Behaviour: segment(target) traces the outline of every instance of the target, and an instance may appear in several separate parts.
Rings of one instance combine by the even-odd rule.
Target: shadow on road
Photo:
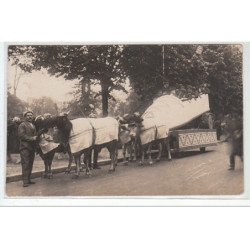
[[[208,154],[214,152],[214,150],[211,150],[203,152],[197,151],[188,151],[176,152],[172,153],[172,158],[182,158],[189,157],[193,156],[200,155]]]

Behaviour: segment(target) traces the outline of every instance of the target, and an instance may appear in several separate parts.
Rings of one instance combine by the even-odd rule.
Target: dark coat
[[[36,141],[34,137],[35,135],[36,137],[36,129],[34,125],[26,121],[25,121],[19,125],[18,130],[18,136],[20,140],[20,150],[25,149],[31,150],[32,151],[36,149]]]
[[[242,156],[243,154],[243,122],[242,118],[238,117],[230,118],[232,117],[226,117],[225,121],[223,122],[224,126],[224,130],[226,134],[226,137],[229,142],[231,145],[231,155],[237,155]]]

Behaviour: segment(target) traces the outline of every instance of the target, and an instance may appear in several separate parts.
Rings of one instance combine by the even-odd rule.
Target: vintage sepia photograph
[[[99,45],[72,44],[7,44],[7,63],[7,121],[6,178],[5,193],[7,197],[122,197],[209,196],[242,195],[244,191],[243,132],[243,46],[239,44],[106,44]]]

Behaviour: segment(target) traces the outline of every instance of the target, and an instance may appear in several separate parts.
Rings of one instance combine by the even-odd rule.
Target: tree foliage
[[[179,97],[185,99],[197,98],[200,94],[209,94],[211,112],[224,114],[230,112],[242,112],[242,107],[243,101],[242,96],[243,92],[242,83],[242,54],[240,46],[232,45],[166,45],[162,46],[156,45],[127,45],[124,49],[123,66],[131,81],[133,88],[141,102],[150,104],[154,98],[165,93],[169,93],[173,92]]]
[[[173,90],[182,97],[189,98],[198,97],[201,92],[206,92],[207,90],[206,74],[205,67],[201,59],[196,54],[196,45],[164,45],[164,52],[162,45],[127,45],[124,50],[123,65],[131,80],[134,90],[143,101],[147,100],[151,100],[156,96],[165,92],[169,93]]]
[[[123,52],[122,65],[126,73],[129,77],[132,87],[140,100],[144,102],[148,102],[151,99],[157,94],[159,90],[163,90],[162,71],[162,63],[161,46],[153,45],[126,45]]]
[[[50,74],[57,77],[62,76],[67,80],[71,80],[78,79],[80,84],[88,79],[92,85],[98,84],[101,86],[101,90],[99,94],[102,98],[103,117],[108,114],[108,100],[113,98],[111,94],[112,90],[121,90],[126,91],[123,85],[124,84],[125,76],[122,70],[119,66],[123,48],[122,46],[116,45],[88,46],[70,46],[66,45],[60,46],[55,45],[51,46],[10,46],[9,51],[9,58],[18,57],[22,53],[25,55],[29,55],[31,62],[28,66],[23,65],[19,66],[24,70],[30,71],[31,70],[39,70],[43,68],[47,69]]]
[[[19,99],[19,98],[12,94],[8,91],[7,96],[7,107],[8,117],[10,117],[12,118],[16,116],[21,117],[23,113],[27,107],[27,103]]]
[[[204,61],[208,64],[207,71],[208,75],[207,79],[209,86],[210,107],[213,112],[219,114],[237,113],[242,115],[243,109],[243,90],[242,67],[243,63],[242,54],[242,47],[238,45],[208,45],[204,47],[204,51],[202,55]]]
[[[225,114],[231,112],[242,112],[243,107],[242,62],[242,50],[241,46],[235,45],[202,45],[187,44],[183,45],[111,45],[71,46],[65,45],[59,46],[55,45],[51,46],[9,46],[9,57],[24,71],[29,72],[43,68],[47,69],[50,74],[56,76],[62,76],[67,80],[78,80],[74,95],[76,97],[71,106],[88,113],[87,109],[89,104],[93,104],[95,108],[99,105],[95,98],[101,97],[103,116],[108,115],[108,104],[110,100],[112,106],[117,102],[112,95],[112,90],[121,90],[126,92],[125,85],[125,79],[129,78],[131,86],[135,96],[130,96],[129,100],[135,103],[131,106],[131,110],[137,107],[141,110],[152,103],[153,99],[160,95],[173,92],[179,97],[185,99],[197,98],[201,94],[209,94],[211,112]],[[100,91],[96,93],[92,91],[90,86],[95,86],[100,85]],[[24,55],[25,60],[20,60],[20,55]],[[117,114],[117,110],[112,109],[112,113]],[[120,102],[121,110],[125,110]]]
[[[57,105],[53,100],[53,99],[49,97],[43,96],[43,97],[35,99],[32,100],[29,104],[29,108],[33,111],[35,115],[42,115],[46,113],[49,113],[53,115],[58,115],[58,109]]]
[[[74,90],[73,93],[74,99],[69,102],[66,109],[70,110],[70,117],[97,117],[99,114],[98,110],[101,110],[101,100],[100,96],[96,96],[97,92],[92,89],[92,85],[90,81],[83,81],[74,86]]]

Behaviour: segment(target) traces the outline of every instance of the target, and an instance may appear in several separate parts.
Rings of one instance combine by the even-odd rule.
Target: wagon
[[[182,130],[174,130],[170,132],[171,143],[170,148],[171,146],[171,151],[176,152],[195,149],[199,148],[201,152],[205,152],[206,148],[207,147],[212,146],[216,146],[217,144],[217,139],[216,130],[214,129],[186,129]]]
[[[172,152],[178,152],[187,150],[200,149],[201,153],[205,151],[207,146],[217,146],[217,136],[216,129],[213,129],[213,116],[210,112],[208,95],[203,95],[196,99],[185,101],[173,95],[165,95],[156,99],[151,106],[147,109],[143,115],[144,123],[144,131],[142,134],[141,138],[145,144],[151,140],[149,134],[150,129],[155,126],[157,129],[157,135],[159,140],[168,136],[170,144],[170,148]]]

